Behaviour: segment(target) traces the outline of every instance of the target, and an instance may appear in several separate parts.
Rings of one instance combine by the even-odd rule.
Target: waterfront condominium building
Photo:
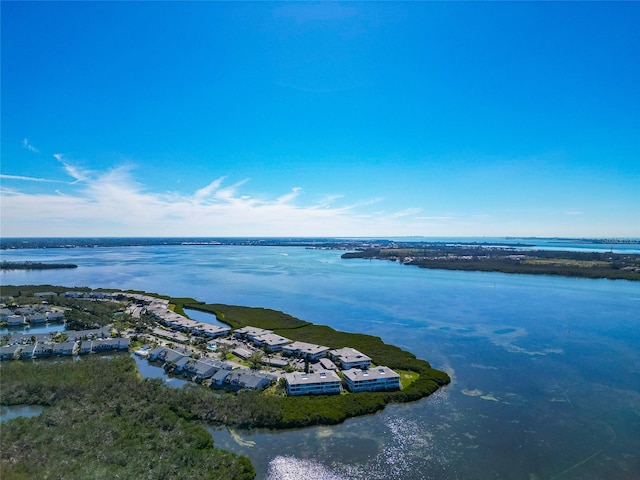
[[[383,391],[398,390],[400,387],[400,375],[384,365],[366,370],[354,368],[342,372],[346,382],[347,389],[352,392],[373,391]]]
[[[286,386],[288,395],[324,394],[341,393],[341,381],[339,376],[333,371],[324,371],[326,372],[308,373],[296,372],[285,374]]]
[[[355,349],[348,347],[329,351],[329,356],[335,363],[340,365],[343,370],[347,370],[353,368],[368,369],[371,364],[371,358]]]

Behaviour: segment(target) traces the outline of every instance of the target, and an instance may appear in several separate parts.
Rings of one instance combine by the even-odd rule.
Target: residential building
[[[253,372],[248,369],[241,368],[231,372],[229,376],[226,378],[226,382],[232,387],[242,389],[255,390],[262,389],[269,385],[274,379],[274,377],[265,373]]]
[[[341,393],[341,381],[338,375],[333,371],[325,371],[327,372],[309,373],[296,372],[285,374],[287,395],[327,394]]]
[[[336,365],[328,358],[321,358],[319,361],[320,365],[326,370],[334,370],[334,371],[338,369]]]
[[[371,366],[371,358],[365,355],[353,348],[345,347],[346,348],[337,349],[329,351],[329,355],[335,363],[340,365],[343,370],[346,370],[354,368],[367,369]]]
[[[291,340],[276,334],[272,333],[267,333],[262,335],[252,337],[253,343],[257,346],[265,346],[267,350],[274,352],[280,351],[287,344],[291,343]]]
[[[38,358],[50,356],[53,354],[53,349],[52,344],[44,344],[38,343],[35,347],[33,351],[32,356],[34,358]]]
[[[50,322],[60,322],[64,321],[64,311],[57,310],[55,311],[51,311],[47,312],[47,320]]]
[[[53,344],[53,354],[58,355],[69,356],[74,354],[76,349],[76,342],[70,341],[65,342]]]
[[[166,349],[159,355],[159,359],[167,363],[175,363],[187,356],[175,350],[170,349]]]
[[[47,319],[47,316],[43,313],[33,313],[29,315],[28,315],[27,319],[30,324],[41,324],[46,323]]]
[[[248,359],[252,354],[252,352],[244,348],[238,347],[234,349],[233,348],[232,353],[240,358],[244,359]]]
[[[56,296],[58,295],[54,292],[37,292],[33,295],[37,298],[44,298]]]
[[[160,360],[160,355],[161,355],[167,350],[166,347],[164,347],[160,346],[151,351],[149,355],[149,360],[153,361],[158,360]]]
[[[203,380],[211,377],[220,369],[217,365],[212,362],[204,360],[199,360],[190,365],[188,371],[189,373],[194,375],[198,380]]]
[[[15,314],[27,316],[30,315],[37,313],[39,309],[33,306],[34,305],[31,305],[27,306],[23,306],[15,309]]]
[[[122,337],[118,338],[118,349],[121,350],[129,350],[130,344],[130,338],[128,337]]]
[[[183,356],[177,360],[173,362],[167,361],[164,366],[165,370],[170,370],[175,373],[178,373],[184,370],[187,370],[189,364],[195,361],[188,356]]]
[[[271,331],[255,327],[248,326],[234,330],[234,336],[237,338],[249,338],[251,339],[257,336],[263,335],[268,333],[272,333]]]
[[[70,291],[62,293],[61,292],[60,296],[68,298],[83,298],[84,296],[84,292],[76,291]]]
[[[21,327],[25,325],[25,317],[24,317],[20,315],[14,315],[9,315],[6,320],[7,322],[7,326],[10,327]]]
[[[352,392],[373,391],[382,391],[398,390],[400,387],[400,375],[384,365],[366,370],[354,368],[342,372],[345,379],[347,389]]]
[[[106,338],[110,336],[110,329],[107,327],[103,327],[98,329],[82,330],[81,331],[75,330],[67,330],[65,333],[67,334],[68,340],[72,340],[76,341],[81,340],[97,338]]]
[[[211,386],[222,385],[225,381],[227,377],[231,374],[231,370],[224,369],[220,369],[212,376],[211,381]]]
[[[216,338],[228,335],[232,329],[229,327],[225,327],[213,325],[208,324],[200,322],[196,327],[194,331],[195,333],[211,338]]]
[[[324,357],[329,349],[328,347],[302,342],[296,341],[282,347],[283,354],[293,356],[305,358],[312,362]]]
[[[105,339],[98,339],[93,341],[93,351],[96,352],[106,351],[113,350],[119,350],[119,338],[107,338]]]
[[[29,359],[33,357],[34,349],[35,351],[36,345],[34,344],[30,344],[22,346],[22,349],[20,353],[20,359]]]
[[[79,350],[79,354],[87,354],[92,352],[92,343],[94,343],[90,340],[82,340],[80,344]]]
[[[18,357],[21,347],[20,345],[9,345],[0,347],[0,360],[4,361],[7,360],[12,360]]]

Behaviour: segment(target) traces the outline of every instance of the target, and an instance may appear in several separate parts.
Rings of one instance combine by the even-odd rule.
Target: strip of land
[[[27,261],[23,262],[12,262],[4,261],[0,263],[0,269],[5,270],[43,270],[54,269],[77,268],[77,264],[57,263],[51,263],[31,262]]]
[[[515,274],[553,275],[571,277],[613,279],[640,281],[640,254],[620,254],[609,252],[585,252],[528,250],[503,247],[474,245],[466,246],[431,244],[404,244],[387,248],[367,248],[343,254],[342,259],[375,259],[388,260],[430,269],[496,272]]]
[[[378,412],[389,403],[414,401],[427,396],[451,381],[446,373],[433,369],[428,362],[370,335],[339,332],[327,326],[315,325],[275,310],[203,303],[190,298],[170,298],[152,293],[43,286],[1,286],[6,318],[23,315],[29,324],[41,314],[47,322],[51,312],[63,311],[67,330],[57,336],[20,334],[3,334],[2,355],[9,355],[0,365],[1,376],[0,405],[46,405],[40,416],[6,422],[0,432],[2,452],[1,478],[93,478],[99,477],[209,478],[212,470],[222,478],[238,479],[253,478],[254,472],[248,459],[216,449],[202,424],[239,427],[280,429],[341,422],[348,418]],[[345,350],[355,349],[377,370],[381,364],[402,374],[402,384],[392,390],[361,391],[357,388],[338,389],[339,393],[319,395],[297,390],[296,378],[312,375],[307,369],[314,359],[303,357],[304,348],[321,346],[336,353],[333,358],[338,362]],[[213,368],[220,363],[229,363],[234,372],[271,368],[262,355],[248,369],[241,363],[246,360],[223,347],[230,342],[245,341],[259,351],[258,342],[266,343],[264,357],[287,357],[268,348],[269,341],[287,336],[289,350],[297,355],[277,383],[260,391],[238,382],[235,389],[211,389],[216,386],[199,374],[202,366]],[[182,389],[167,387],[161,379],[141,379],[134,360],[128,353],[116,353],[123,348],[157,354],[165,369],[181,365],[197,383]],[[212,313],[230,328],[203,325],[184,316],[185,307]],[[43,357],[73,356],[83,354],[80,361],[42,361]],[[357,386],[358,374],[351,367],[341,380]],[[43,355],[33,356],[40,344],[51,346]],[[212,343],[222,357],[214,362],[210,357]],[[221,339],[217,333],[234,329],[233,337]]]

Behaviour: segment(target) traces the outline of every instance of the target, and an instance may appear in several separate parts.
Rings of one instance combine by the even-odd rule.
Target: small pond
[[[63,323],[53,323],[47,324],[34,326],[30,327],[29,326],[21,327],[0,328],[0,335],[17,333],[40,334],[46,334],[54,332],[61,332],[66,330],[66,325]]]
[[[214,314],[197,310],[184,308],[184,311],[191,319],[202,322],[212,325],[223,327],[230,327],[227,324],[220,322]]]
[[[163,380],[168,386],[180,388],[187,384],[193,384],[183,377],[172,375],[168,373],[158,364],[153,364],[131,353],[132,358],[134,358],[136,362],[138,370],[143,378],[158,378]]]
[[[0,423],[8,421],[18,417],[32,417],[40,415],[43,412],[44,408],[43,406],[33,405],[18,405],[14,406],[0,406]]]

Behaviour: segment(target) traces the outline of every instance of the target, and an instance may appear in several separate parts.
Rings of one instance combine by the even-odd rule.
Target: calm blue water
[[[22,417],[26,418],[40,415],[44,411],[44,407],[40,406],[20,405],[16,406],[0,406],[0,423],[11,420],[15,418]]]
[[[566,479],[640,479],[640,284],[634,282],[426,270],[382,261],[339,259],[342,252],[270,247],[193,246],[25,250],[2,252],[3,260],[57,261],[79,264],[75,270],[1,272],[0,284],[52,284],[144,290],[214,302],[278,308],[303,319],[345,330],[371,333],[409,350],[451,374],[453,383],[432,397],[412,404],[391,406],[380,414],[351,420],[342,425],[276,433],[213,431],[217,445],[250,456],[261,478],[276,480],[317,478],[338,479],[467,479]]]
[[[221,327],[229,327],[229,325],[223,323],[217,320],[217,317],[213,314],[197,310],[184,308],[184,311],[187,316],[192,319],[198,321]]]

